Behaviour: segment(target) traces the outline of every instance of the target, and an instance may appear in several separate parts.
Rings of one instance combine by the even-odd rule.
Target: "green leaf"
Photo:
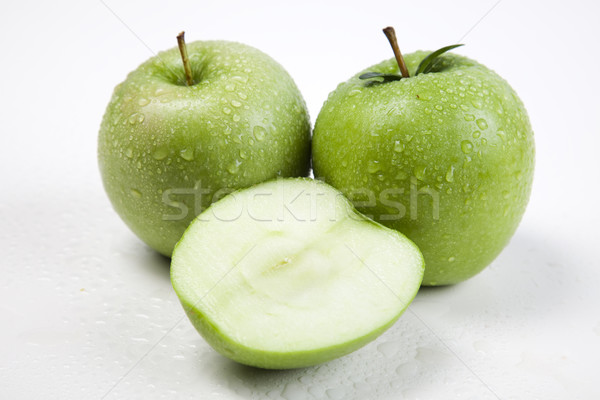
[[[422,60],[418,67],[415,75],[418,75],[422,73],[426,73],[430,72],[434,65],[434,63],[439,56],[448,51],[458,47],[463,46],[463,44],[456,44],[454,45],[450,45],[439,49],[431,53],[426,57]]]
[[[402,75],[392,74],[388,74],[376,72],[368,72],[359,76],[359,79],[363,80],[377,78],[383,78],[383,82],[387,82],[394,81],[402,79]]]

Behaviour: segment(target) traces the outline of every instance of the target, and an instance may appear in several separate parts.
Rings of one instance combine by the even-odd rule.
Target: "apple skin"
[[[510,85],[494,72],[473,60],[451,53],[444,54],[433,72],[414,76],[418,63],[431,52],[420,51],[404,56],[411,78],[382,83],[370,83],[357,77],[368,71],[398,74],[398,66],[393,58],[365,70],[340,85],[329,95],[315,123],[312,154],[315,176],[326,181],[353,199],[358,210],[387,226],[398,230],[415,242],[424,255],[426,266],[423,284],[429,286],[454,284],[470,278],[488,266],[507,244],[520,222],[530,195],[534,169],[534,137],[525,108]]]
[[[191,221],[213,201],[236,189],[247,187],[272,178],[307,176],[310,164],[310,120],[304,100],[289,74],[273,59],[256,49],[239,43],[220,41],[197,41],[187,45],[195,85],[186,87],[181,57],[177,48],[162,52],[144,63],[128,75],[127,79],[116,87],[101,124],[98,143],[99,166],[105,189],[115,210],[134,233],[148,245],[164,255],[171,256],[174,247]]]

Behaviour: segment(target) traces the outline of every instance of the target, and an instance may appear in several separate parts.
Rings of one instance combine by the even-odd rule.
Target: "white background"
[[[88,0],[84,1],[3,1],[0,6],[0,267],[0,399],[198,398],[203,399],[271,398],[298,399],[599,399],[598,372],[600,365],[600,285],[598,188],[600,132],[600,90],[598,45],[600,5],[593,1],[446,1],[276,2],[130,2]],[[154,52],[174,46],[176,33],[185,28],[188,39],[225,39],[245,42],[270,54],[289,70],[303,93],[314,120],[329,90],[361,69],[393,55],[380,29],[394,24],[403,52],[435,48],[461,41],[467,43],[459,52],[486,64],[508,80],[526,103],[536,135],[537,163],[532,198],[522,224],[508,247],[487,270],[467,282],[451,287],[422,290],[403,318],[377,341],[348,356],[313,368],[282,372],[264,371],[240,366],[216,354],[190,326],[169,283],[168,261],[145,247],[125,226],[112,210],[101,184],[96,161],[96,141],[100,121],[114,86]]]

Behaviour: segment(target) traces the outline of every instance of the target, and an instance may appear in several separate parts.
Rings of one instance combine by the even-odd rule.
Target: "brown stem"
[[[394,53],[397,62],[403,78],[407,78],[410,76],[403,57],[399,48],[396,37],[394,28],[390,26],[383,29],[383,31],[389,41]]]
[[[191,87],[194,83],[192,75],[191,68],[188,57],[187,49],[184,37],[185,33],[183,30],[177,37],[178,45],[182,59],[183,64],[185,73],[187,85]]]

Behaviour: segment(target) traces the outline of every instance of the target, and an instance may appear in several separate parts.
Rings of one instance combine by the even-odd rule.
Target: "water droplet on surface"
[[[134,113],[128,118],[128,122],[131,124],[140,123],[144,121],[145,117],[143,114],[139,113]]]
[[[454,171],[454,167],[452,166],[450,166],[447,171],[445,177],[446,181],[449,182],[453,182],[454,180],[454,175],[453,177]]]
[[[186,148],[180,151],[180,155],[184,160],[191,161],[194,159],[194,152],[193,148]]]
[[[379,165],[379,161],[375,160],[370,160],[368,164],[367,169],[369,173],[374,174],[380,171],[381,170],[381,166]]]
[[[463,153],[468,154],[472,152],[473,150],[473,145],[469,140],[465,140],[461,142],[461,149]]]
[[[227,168],[228,172],[232,174],[236,174],[239,170],[239,168],[242,162],[239,160],[234,160]]]
[[[232,118],[234,122],[236,122],[240,121],[241,118],[240,117],[238,114],[234,114]]]
[[[504,131],[500,130],[498,131],[496,132],[498,133],[496,133],[499,138],[504,142],[506,141],[506,135]]]
[[[241,150],[240,148],[239,153],[240,158],[245,159],[247,158],[247,154],[246,150],[242,149]]]
[[[414,174],[417,179],[422,180],[425,178],[426,168],[426,166],[418,166],[414,168]]]
[[[481,118],[479,120],[478,118],[476,122],[478,126],[481,130],[484,130],[488,128],[488,125],[485,119]]]
[[[258,125],[253,128],[253,133],[256,140],[261,141],[265,139],[266,133],[266,129],[263,127]]]
[[[235,85],[230,83],[225,86],[225,90],[229,92],[231,92],[235,90]]]
[[[465,114],[464,116],[464,120],[467,121],[473,121],[475,120],[475,116],[472,114]]]
[[[144,106],[148,105],[151,102],[148,99],[144,98],[140,98],[138,101],[138,105],[143,107]]]
[[[448,258],[448,262],[454,262],[455,261],[455,257],[452,256]]]
[[[481,136],[481,132],[479,131],[475,131],[472,133],[472,137],[475,138],[479,138]]]
[[[232,110],[230,108],[226,107],[224,107],[222,111],[223,111],[223,113],[227,114],[227,115],[231,113]]]
[[[247,95],[246,94],[242,92],[238,92],[238,96],[243,100],[247,99]]]
[[[169,153],[169,151],[167,147],[163,146],[160,146],[156,148],[153,154],[153,157],[157,160],[162,160],[167,157],[167,156]]]
[[[404,144],[398,140],[396,140],[394,146],[394,151],[398,153],[401,153],[404,149]]]
[[[232,100],[231,103],[232,106],[235,107],[239,107],[243,104],[242,103],[236,100]]]
[[[358,89],[355,89],[351,90],[348,94],[349,97],[353,97],[361,93],[362,92]]]
[[[130,147],[128,147],[125,152],[125,154],[128,158],[132,158],[133,156],[133,149]]]
[[[482,107],[482,103],[481,101],[477,99],[473,99],[472,101],[471,99],[471,104],[477,109],[481,109]]]
[[[240,82],[245,83],[248,81],[248,76],[241,74],[234,76],[230,79]]]
[[[441,111],[443,110],[443,106],[441,105],[436,105],[435,108],[436,110]]]

